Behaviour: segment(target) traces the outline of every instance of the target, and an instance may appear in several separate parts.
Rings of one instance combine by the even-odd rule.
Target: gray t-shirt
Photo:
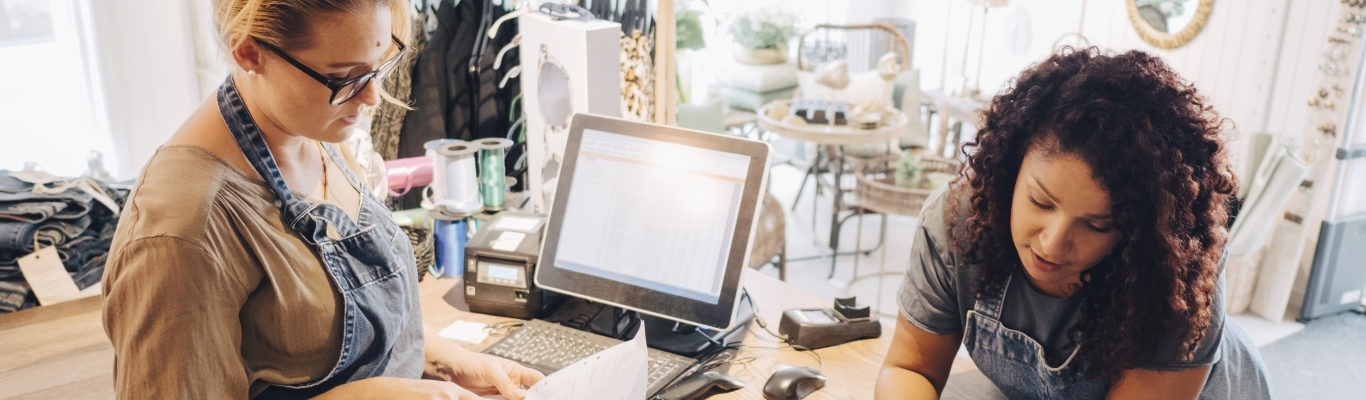
[[[955,229],[960,235],[966,232],[969,194],[950,192],[942,187],[928,197],[920,214],[905,279],[898,295],[902,315],[922,330],[937,334],[959,333],[966,322],[967,313],[976,304],[973,278],[983,265],[966,263],[961,255],[964,251],[949,241],[949,229]],[[1042,345],[1050,362],[1055,366],[1068,357],[1076,345],[1066,332],[1082,318],[1082,297],[1076,296],[1065,299],[1056,299],[1040,292],[1029,284],[1021,269],[1017,269],[1008,288],[1000,322],[1007,327],[1024,333]],[[1141,368],[1160,370],[1178,370],[1214,364],[1218,359],[1224,321],[1222,268],[1224,259],[1220,262],[1221,275],[1214,297],[1214,312],[1210,325],[1190,362],[1180,362],[1179,332],[1174,331],[1151,358],[1135,364]],[[958,213],[953,221],[946,220],[951,201],[957,204]]]

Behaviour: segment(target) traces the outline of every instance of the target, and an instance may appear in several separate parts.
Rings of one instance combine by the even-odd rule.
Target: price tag
[[[55,247],[48,246],[18,260],[19,267],[25,279],[41,305],[50,305],[100,294],[100,285],[93,285],[84,290],[79,290],[62,263]]]

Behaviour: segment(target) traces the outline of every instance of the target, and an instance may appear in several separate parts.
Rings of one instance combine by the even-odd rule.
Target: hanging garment
[[[517,65],[516,55],[505,55],[500,71],[493,69],[498,51],[518,33],[516,24],[501,24],[496,38],[490,39],[485,33],[494,20],[508,11],[491,4],[489,0],[467,0],[454,3],[450,0],[443,0],[435,11],[436,25],[425,48],[420,52],[411,80],[414,109],[406,113],[400,135],[397,154],[398,159],[425,155],[424,143],[431,140],[444,139],[472,140],[505,136],[511,124],[507,117],[511,101],[521,90],[515,79],[498,89],[498,83],[509,66]],[[411,208],[420,206],[421,193],[413,193],[394,201],[394,208]],[[516,159],[509,156],[504,170],[511,170]]]
[[[468,97],[468,81],[464,79],[477,34],[479,13],[476,1],[461,1],[457,4],[451,0],[441,0],[435,12],[436,27],[430,35],[427,45],[418,56],[411,80],[412,84],[413,108],[405,116],[398,148],[398,159],[425,155],[424,143],[431,140],[453,138],[468,140],[468,137],[461,137],[462,127],[468,123],[468,114],[463,115],[453,112],[456,99]]]
[[[398,150],[401,133],[405,118],[409,110],[404,107],[386,102],[380,102],[376,107],[370,130],[371,142],[376,152],[385,160],[392,160],[398,158]],[[408,55],[383,82],[384,88],[392,97],[406,103],[412,102],[412,75],[418,59],[417,55],[426,47],[427,40],[424,14],[413,13],[412,20],[411,36]]]

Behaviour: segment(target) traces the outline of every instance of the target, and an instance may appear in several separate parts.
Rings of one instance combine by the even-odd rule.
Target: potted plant
[[[734,56],[737,61],[748,64],[775,64],[787,62],[787,41],[795,35],[795,16],[788,10],[775,6],[767,6],[752,9],[737,16],[730,25],[729,32],[735,37]]]

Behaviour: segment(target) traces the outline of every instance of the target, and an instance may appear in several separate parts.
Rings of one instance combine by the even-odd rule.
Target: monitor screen
[[[713,329],[725,329],[736,321],[735,313],[742,288],[741,278],[758,222],[758,210],[766,182],[770,145],[761,141],[587,114],[575,114],[571,123],[556,190],[545,226],[545,235],[533,277],[536,287],[670,320]]]
[[[556,267],[711,304],[718,304],[751,160],[750,156],[584,128],[578,152],[577,168],[573,171],[573,185],[564,206],[558,250],[552,261]]]

